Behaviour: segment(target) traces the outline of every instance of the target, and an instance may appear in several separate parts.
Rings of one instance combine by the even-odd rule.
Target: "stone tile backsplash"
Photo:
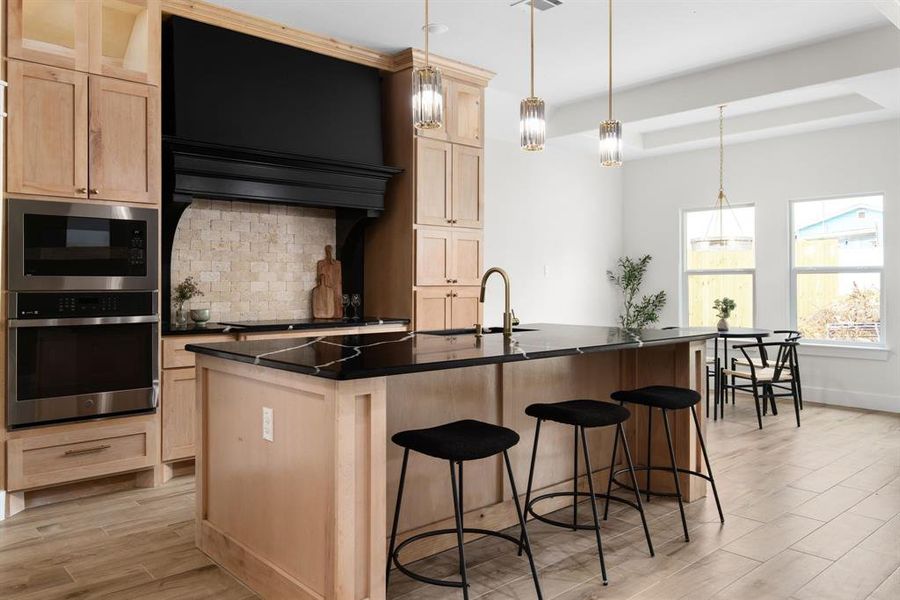
[[[205,295],[188,302],[187,308],[211,308],[211,321],[309,318],[311,314],[310,294],[316,283],[316,261],[324,257],[325,244],[335,245],[335,215],[333,210],[293,207],[281,205],[198,199],[194,201],[181,218],[174,239],[171,272],[173,286],[188,276],[194,276]]]

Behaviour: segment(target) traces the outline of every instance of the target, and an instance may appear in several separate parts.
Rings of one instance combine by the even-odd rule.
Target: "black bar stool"
[[[627,469],[611,470],[608,486],[608,494],[614,480],[621,487],[646,493],[648,500],[650,495],[677,497],[685,540],[690,541],[684,510],[678,472],[703,478],[710,482],[721,521],[724,524],[724,517],[707,453],[704,439],[702,435],[695,407],[702,397],[694,390],[669,386],[650,386],[633,390],[615,392],[610,396],[622,404],[627,403],[648,406],[648,431],[647,435],[648,465],[634,467],[631,472],[632,487],[620,482],[616,477]],[[708,474],[677,467],[668,419],[668,411],[687,409],[691,411]],[[662,413],[671,465],[670,467],[651,466],[650,461],[650,448],[652,413],[652,408],[659,408]],[[675,484],[675,492],[655,492],[650,489],[650,477],[652,471],[671,471]],[[633,471],[647,471],[646,488],[642,491],[634,482]]]
[[[525,552],[528,558],[538,600],[543,598],[527,534],[510,461],[507,450],[518,443],[520,438],[517,433],[507,428],[474,420],[462,420],[430,428],[404,431],[393,435],[392,441],[405,449],[403,457],[399,487],[391,534],[385,583],[387,588],[392,561],[402,573],[416,580],[439,586],[462,588],[464,600],[468,600],[468,588],[463,539],[465,533],[488,535],[508,540]],[[410,450],[449,462],[451,487],[455,516],[456,528],[430,531],[413,536],[396,545],[396,537],[407,466]],[[463,462],[491,457],[502,452],[517,515],[521,529],[521,538],[517,539],[503,532],[463,527]],[[415,573],[400,563],[398,555],[403,548],[416,541],[429,537],[456,533],[459,557],[460,581],[448,581],[436,579]]]
[[[524,413],[537,419],[525,504],[526,513],[541,521],[556,526],[574,530],[595,530],[603,584],[608,582],[602,546],[599,520],[595,499],[600,498],[611,500],[629,505],[639,510],[650,555],[655,556],[640,496],[636,491],[634,502],[607,494],[596,493],[593,486],[592,471],[585,429],[616,425],[616,435],[611,470],[615,463],[615,448],[621,435],[628,467],[624,470],[630,470],[635,491],[637,485],[627,441],[621,426],[630,416],[630,412],[621,406],[594,400],[579,399],[554,403],[539,403],[528,406]],[[532,486],[541,424],[544,420],[574,426],[574,470],[572,491],[549,493],[531,499]],[[573,500],[573,519],[571,523],[554,520],[534,512],[533,506],[541,500],[571,496]],[[594,520],[593,525],[578,524],[577,519],[577,506],[579,497],[589,497]],[[579,431],[586,470],[589,492],[579,492],[577,487],[578,475],[578,447]]]

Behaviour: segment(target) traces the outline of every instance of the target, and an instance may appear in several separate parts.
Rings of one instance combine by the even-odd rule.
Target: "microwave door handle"
[[[159,379],[154,379],[152,383],[152,393],[151,404],[152,408],[156,409],[159,405],[160,391],[160,383]]]

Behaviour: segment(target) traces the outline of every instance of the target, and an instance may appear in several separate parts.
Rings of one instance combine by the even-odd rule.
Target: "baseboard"
[[[804,400],[815,403],[896,413],[900,413],[900,395],[878,394],[864,392],[812,387],[803,383],[803,390]]]

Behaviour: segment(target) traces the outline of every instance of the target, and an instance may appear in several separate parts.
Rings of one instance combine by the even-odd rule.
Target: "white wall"
[[[888,121],[778,138],[726,147],[726,191],[732,204],[752,203],[756,204],[757,260],[756,289],[756,325],[767,329],[786,328],[790,325],[789,200],[877,192],[885,194],[885,267],[882,297],[886,310],[887,352],[834,356],[821,356],[819,349],[807,349],[801,357],[805,398],[836,404],[900,411],[900,193],[900,121]],[[663,324],[679,323],[680,254],[679,249],[680,209],[713,206],[718,184],[717,148],[628,162],[624,174],[624,251],[631,255],[650,253],[655,258],[647,282],[648,289],[665,288],[673,299],[663,312]]]
[[[621,171],[600,169],[596,152],[552,139],[543,152],[529,154],[518,147],[518,98],[488,88],[486,100],[485,267],[500,266],[508,271],[511,281],[511,303],[522,323],[546,322],[603,325],[615,325],[617,312],[615,291],[605,279],[605,270],[614,265],[622,249]],[[503,298],[502,287],[498,278],[489,285],[485,311],[485,324],[502,325]]]

